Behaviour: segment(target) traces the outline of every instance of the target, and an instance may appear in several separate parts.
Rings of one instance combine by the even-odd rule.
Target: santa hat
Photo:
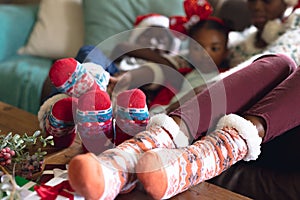
[[[163,15],[158,14],[154,13],[149,13],[151,14],[141,15],[137,16],[136,20],[134,24],[134,28],[135,28],[132,32],[129,41],[131,42],[135,42],[138,37],[146,30],[145,28],[154,26],[166,28],[169,28],[169,18]]]
[[[268,21],[264,28],[262,35],[262,37],[266,43],[270,44],[271,43],[278,38],[279,35],[285,31],[285,29],[283,23],[284,22],[287,20],[290,15],[295,9],[300,8],[300,1],[298,0],[284,0],[287,6],[287,9],[283,17],[283,19],[279,19],[279,18],[272,20]]]
[[[169,29],[169,27],[170,21],[168,17],[160,14],[154,13],[149,13],[151,14],[141,15],[137,16],[136,20],[134,24],[134,28],[132,32],[131,33],[129,40],[130,43],[135,43],[138,37],[145,31],[147,27],[160,27]],[[170,50],[173,51],[177,51],[179,48],[179,42],[177,39],[179,38],[174,38],[173,43]]]
[[[137,27],[141,27],[158,26],[168,28],[169,26],[169,18],[163,15],[158,14],[154,13],[149,13],[151,14],[141,15],[136,18],[136,20],[134,26]]]

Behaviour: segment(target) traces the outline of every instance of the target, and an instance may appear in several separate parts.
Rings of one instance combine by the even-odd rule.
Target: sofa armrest
[[[0,62],[13,55],[17,54],[17,50],[26,43],[35,22],[38,8],[38,5],[16,5],[0,4],[0,28],[1,26],[0,33]]]

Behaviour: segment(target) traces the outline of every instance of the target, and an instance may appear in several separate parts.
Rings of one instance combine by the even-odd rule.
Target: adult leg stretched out
[[[225,116],[220,119],[215,130],[186,148],[176,149],[157,149],[146,152],[139,161],[137,166],[137,170],[142,172],[137,176],[146,189],[155,199],[168,198],[186,190],[194,185],[218,175],[235,163],[240,160],[255,160],[260,153],[260,139],[267,142],[300,124],[300,113],[295,111],[294,105],[300,100],[300,88],[298,84],[300,77],[300,70],[298,67],[295,71],[250,108],[245,111],[236,107],[229,102],[228,113],[233,111],[240,112],[244,118],[234,114],[230,114]],[[188,120],[192,121],[186,113],[180,115],[180,111],[176,111],[172,114],[182,117],[181,120]],[[163,180],[159,187],[153,187],[154,181],[158,177]],[[272,58],[266,58],[265,61],[270,60],[271,62]],[[271,63],[275,64],[276,57]],[[258,133],[261,138],[256,138]],[[276,70],[276,65],[274,65],[274,70]],[[253,128],[253,124],[257,127]]]
[[[257,130],[249,121],[234,115],[234,119],[241,120],[247,130],[239,131],[240,127],[235,127],[222,118],[219,127],[229,126],[221,131],[209,135],[192,145],[185,148],[176,148],[187,146],[185,135],[191,136],[195,138],[206,132],[212,121],[218,120],[222,115],[230,113],[240,113],[246,110],[288,77],[296,67],[292,60],[282,55],[270,55],[258,59],[247,67],[227,77],[221,82],[216,83],[183,105],[169,116],[162,114],[152,117],[145,131],[138,134],[133,138],[124,142],[115,148],[108,150],[97,156],[90,153],[77,156],[71,160],[68,171],[70,183],[75,191],[82,195],[87,199],[113,199],[121,192],[131,191],[137,181],[136,172],[139,179],[144,185],[146,190],[155,198],[167,198],[185,190],[190,186],[220,173],[232,164],[246,156],[246,160],[254,159],[258,156],[261,139],[258,137]],[[175,174],[170,174],[169,168],[162,168],[165,161],[159,153],[163,149],[174,149],[161,153],[166,154],[171,153],[173,161],[178,161],[182,158],[192,162],[198,160],[193,158],[200,158],[197,167],[205,167],[203,169],[187,171],[187,175],[182,179],[179,167],[173,166]],[[225,109],[213,109],[214,104],[210,96],[224,89],[226,93],[226,104]],[[158,188],[156,182],[159,176],[159,180],[164,180],[164,184]],[[248,117],[255,122],[261,122],[259,118]],[[211,164],[212,158],[216,159],[219,155],[219,159],[215,164]],[[199,108],[199,114],[195,113],[195,103]],[[173,183],[172,177],[181,182]],[[200,173],[198,178],[192,173]],[[264,136],[264,128],[260,133]],[[214,156],[216,149],[219,154]],[[253,144],[251,144],[252,138],[255,138]],[[255,153],[249,153],[252,148]],[[171,183],[176,188],[170,188]],[[215,171],[207,171],[213,169],[219,169]],[[182,125],[181,130],[177,124]],[[247,133],[249,127],[250,137]],[[178,158],[178,153],[183,155]],[[207,159],[200,156],[203,154]],[[198,133],[189,135],[188,133]],[[192,149],[197,149],[195,153]],[[189,166],[196,167],[194,164]],[[145,169],[149,171],[140,171]]]

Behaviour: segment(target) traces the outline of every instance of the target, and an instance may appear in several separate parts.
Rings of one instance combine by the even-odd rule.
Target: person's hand
[[[121,91],[125,91],[125,90],[129,89],[130,85],[131,77],[130,73],[122,73],[116,76],[111,76],[109,82],[109,86],[108,84],[107,91],[108,93],[111,97],[116,95],[120,93]]]

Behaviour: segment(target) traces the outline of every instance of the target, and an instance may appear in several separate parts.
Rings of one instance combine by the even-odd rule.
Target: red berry
[[[11,158],[11,154],[7,153],[5,153],[4,156],[4,158],[8,160],[9,159]]]
[[[12,157],[15,156],[15,151],[14,150],[10,150],[10,153]]]

